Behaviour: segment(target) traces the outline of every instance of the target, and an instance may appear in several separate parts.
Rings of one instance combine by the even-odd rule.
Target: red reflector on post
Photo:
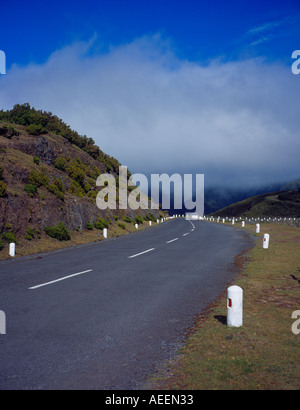
[[[228,302],[228,307],[230,307],[231,309],[232,305],[232,301],[229,297]]]

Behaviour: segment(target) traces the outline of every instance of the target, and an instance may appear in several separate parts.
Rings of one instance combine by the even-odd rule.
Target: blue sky
[[[6,53],[8,74],[0,76],[0,109],[11,109],[14,104],[28,102],[36,108],[52,112],[60,117],[74,129],[93,138],[102,150],[117,158],[134,173],[204,173],[208,184],[216,185],[241,186],[286,181],[300,177],[298,154],[300,150],[299,125],[299,112],[300,76],[291,73],[292,51],[300,49],[300,1],[196,1],[142,0],[57,1],[47,2],[20,0],[1,3],[0,49]]]
[[[189,60],[205,62],[211,58],[238,59],[247,57],[260,56],[273,60],[277,59],[285,61],[289,64],[291,52],[299,47],[300,29],[300,1],[243,1],[239,0],[223,1],[207,1],[187,0],[183,1],[157,0],[140,0],[60,1],[54,0],[50,2],[12,0],[1,5],[0,45],[7,54],[7,65],[18,64],[40,63],[46,61],[51,53],[75,41],[86,41],[97,35],[97,52],[106,52],[110,47],[125,44],[145,35],[161,34],[169,43],[176,55]]]

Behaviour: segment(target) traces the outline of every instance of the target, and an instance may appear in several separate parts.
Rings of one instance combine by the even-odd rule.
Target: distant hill
[[[108,223],[112,231],[124,228],[124,218],[132,223],[136,217],[139,223],[150,218],[156,221],[159,212],[144,210],[99,210],[96,205],[96,196],[99,191],[96,187],[96,180],[99,174],[110,173],[117,177],[120,164],[118,160],[106,154],[94,143],[93,139],[80,135],[52,113],[39,111],[32,108],[27,104],[15,106],[11,111],[0,111],[0,252],[6,242],[15,238],[19,244],[37,241],[47,234],[45,228],[52,228],[58,225],[61,229],[61,239],[66,239],[74,233],[94,230],[100,233]],[[49,229],[48,234],[54,232]],[[60,233],[58,228],[57,238]]]
[[[299,178],[295,180],[290,182],[283,185],[280,190],[283,191],[289,191],[294,190],[294,191],[299,189],[300,187],[300,178]]]
[[[278,183],[278,184],[267,185],[253,188],[243,188],[243,189],[219,187],[217,188],[205,188],[205,215],[210,214],[215,212],[230,205],[248,198],[269,192],[280,191],[283,184]]]
[[[210,214],[214,216],[227,217],[293,217],[300,218],[300,189],[295,190],[270,192],[258,195],[245,199],[223,208]]]

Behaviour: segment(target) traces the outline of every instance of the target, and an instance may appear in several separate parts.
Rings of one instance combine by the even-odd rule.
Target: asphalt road
[[[119,389],[132,390],[142,388],[147,376],[153,372],[167,359],[173,356],[183,340],[184,333],[192,324],[193,320],[218,294],[224,290],[236,273],[233,262],[235,256],[253,245],[253,240],[241,230],[222,225],[200,221],[190,222],[183,219],[176,219],[145,230],[115,239],[36,256],[16,259],[0,263],[0,308],[6,315],[6,335],[0,335],[0,390],[25,389],[95,389],[108,390]]]

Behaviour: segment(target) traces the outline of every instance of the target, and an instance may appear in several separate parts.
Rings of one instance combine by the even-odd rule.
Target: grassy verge
[[[244,325],[239,328],[229,328],[226,324],[226,292],[196,321],[194,329],[179,353],[162,371],[149,381],[150,388],[165,390],[188,389],[197,390],[214,389],[223,390],[228,389],[245,390],[249,389],[270,390],[300,389],[300,334],[295,335],[290,328],[295,320],[291,318],[292,312],[300,309],[300,229],[286,225],[264,224],[261,228],[261,234],[255,234],[255,225],[246,226],[246,230],[257,236],[257,244],[246,256],[246,262],[234,283],[244,288]],[[263,233],[270,233],[270,249],[262,249]],[[236,224],[235,228],[240,228],[240,224]]]
[[[85,244],[96,242],[104,240],[103,231],[98,229],[88,230],[78,231],[80,232],[73,231],[71,234],[71,239],[67,241],[59,241],[48,236],[42,231],[41,236],[38,240],[36,237],[30,241],[18,238],[18,243],[16,247],[16,253],[15,257],[19,257],[38,254],[70,247]],[[130,223],[123,221],[124,228],[119,227],[117,221],[108,227],[108,238],[112,238],[122,236],[130,233],[137,232],[134,223]],[[11,259],[11,258],[8,254],[9,245],[5,243],[5,247],[0,252],[0,260]],[[138,231],[151,228],[148,221],[144,221],[144,223],[139,225]],[[152,222],[152,226],[156,226],[157,222]]]

